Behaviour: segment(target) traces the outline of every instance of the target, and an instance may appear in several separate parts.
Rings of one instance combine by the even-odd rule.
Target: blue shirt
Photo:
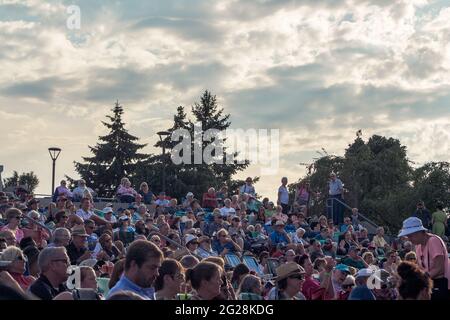
[[[270,239],[272,243],[273,244],[275,245],[281,243],[289,243],[289,241],[284,233],[280,233],[276,231],[274,231],[274,232],[270,234]]]
[[[114,294],[120,291],[130,291],[140,296],[145,300],[155,300],[155,292],[153,287],[148,288],[144,288],[140,287],[134,283],[124,275],[122,275],[120,279],[116,284],[109,292],[107,298],[108,299]]]
[[[227,248],[230,254],[236,252],[236,250],[234,246],[231,242],[228,242],[223,245],[221,245],[220,241],[216,240],[213,242],[212,249],[219,254],[221,254],[224,249]]]
[[[332,195],[337,195],[342,194],[342,190],[343,186],[342,181],[339,179],[337,177],[335,181],[330,180],[332,181],[329,182],[329,194]]]
[[[365,285],[361,286],[357,286],[352,290],[348,299],[349,300],[376,300],[376,299],[372,291]]]

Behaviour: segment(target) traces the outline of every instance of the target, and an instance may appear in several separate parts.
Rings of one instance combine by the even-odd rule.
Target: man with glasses
[[[73,229],[72,234],[72,240],[70,244],[66,247],[68,255],[70,259],[70,263],[73,265],[77,265],[83,261],[91,258],[91,253],[88,249],[88,240],[87,240],[89,236],[86,232],[85,228],[82,226],[78,226]]]
[[[68,278],[68,274],[67,269],[70,263],[65,247],[56,247],[54,248],[46,248],[39,253],[38,264],[41,271],[40,277],[30,286],[30,292],[38,298],[44,300],[51,300],[59,294],[67,290],[65,283]]]

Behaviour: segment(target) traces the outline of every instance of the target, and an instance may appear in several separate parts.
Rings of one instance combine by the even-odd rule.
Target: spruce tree
[[[137,143],[139,138],[129,134],[122,119],[124,111],[118,100],[112,110],[113,116],[106,116],[111,122],[102,122],[110,131],[107,135],[99,137],[99,141],[96,146],[89,148],[93,156],[87,157],[82,157],[84,162],[75,162],[75,168],[81,177],[87,181],[88,186],[97,191],[99,196],[109,197],[113,196],[122,178],[127,177],[137,186],[137,182],[133,180],[138,163],[147,158],[147,155],[138,152],[147,145]]]
[[[230,164],[226,164],[226,148],[223,146],[223,164],[209,164],[203,163],[199,164],[195,164],[194,159],[195,144],[194,129],[194,124],[200,124],[203,132],[209,129],[216,129],[222,132],[228,128],[232,123],[229,121],[230,115],[224,114],[224,110],[219,108],[216,96],[212,95],[209,91],[205,91],[201,97],[199,103],[195,103],[191,110],[194,118],[189,121],[183,107],[178,107],[173,124],[167,131],[171,134],[174,130],[182,128],[188,130],[191,138],[191,164],[184,163],[176,165],[171,161],[170,157],[171,149],[180,142],[178,141],[172,141],[170,136],[166,137],[163,141],[158,141],[154,146],[160,148],[164,145],[166,149],[166,155],[165,159],[161,154],[149,158],[145,165],[139,168],[139,175],[143,180],[152,184],[154,192],[161,190],[162,180],[161,178],[163,165],[166,169],[166,190],[169,195],[173,197],[180,198],[184,197],[188,191],[193,192],[195,196],[201,199],[202,195],[210,187],[219,187],[224,184],[232,187],[236,182],[232,180],[232,176],[238,172],[245,169],[250,163],[247,161],[238,164],[236,161]],[[203,141],[201,148],[202,152],[210,142]],[[237,156],[237,153],[233,154],[234,160]]]

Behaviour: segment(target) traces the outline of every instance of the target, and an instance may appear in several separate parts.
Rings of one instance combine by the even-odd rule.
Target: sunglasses
[[[296,274],[296,275],[289,276],[289,278],[294,279],[300,280],[304,280],[305,276],[304,278],[304,275],[300,274]]]
[[[351,288],[355,286],[354,284],[349,284],[347,285],[342,285],[342,288],[345,289]]]

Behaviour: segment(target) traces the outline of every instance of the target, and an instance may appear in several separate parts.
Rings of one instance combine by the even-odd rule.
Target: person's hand
[[[221,254],[221,255],[225,255],[228,254],[229,250],[228,248],[224,248]]]
[[[100,260],[108,261],[112,258],[103,250],[97,254],[97,259]]]
[[[91,252],[88,250],[77,260],[81,262],[90,258],[91,258]]]
[[[328,257],[325,257],[326,264],[325,265],[325,269],[328,273],[332,271],[336,264],[334,259],[332,257],[326,256]]]

